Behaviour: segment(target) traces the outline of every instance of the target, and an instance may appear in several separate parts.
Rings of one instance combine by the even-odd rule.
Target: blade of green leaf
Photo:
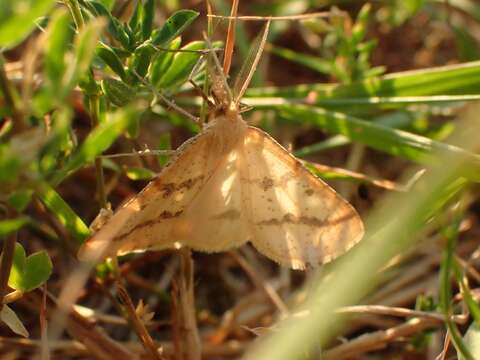
[[[67,65],[65,62],[65,57],[69,50],[70,42],[73,34],[70,15],[64,10],[58,10],[53,15],[47,30],[47,36],[45,56],[45,64],[46,72],[50,81],[52,89],[58,90],[57,89],[61,88],[61,84]]]
[[[154,0],[146,0],[143,9],[143,17],[141,26],[142,34],[142,40],[144,41],[151,37],[150,36],[152,32],[155,12],[154,5]]]
[[[157,46],[165,46],[171,41],[178,36],[198,17],[199,13],[195,11],[191,10],[184,10],[186,9],[175,12],[171,17],[169,17],[161,29],[157,32],[152,35],[152,43]]]
[[[432,161],[431,153],[449,153],[461,159],[469,161],[472,166],[471,172],[465,175],[472,179],[478,180],[478,175],[480,167],[480,157],[455,146],[439,142],[411,133],[401,130],[389,128],[381,125],[343,114],[303,105],[290,105],[280,107],[282,116],[286,119],[292,121],[310,124],[321,128],[330,133],[344,135],[352,140],[365,144],[373,148],[390,154],[396,156],[400,156],[419,163],[426,163]]]
[[[384,76],[346,85],[340,84],[307,84],[281,88],[277,87],[251,88],[247,92],[247,96],[256,97],[277,96],[291,98],[304,98],[311,93],[315,94],[317,99],[331,99],[369,97],[389,97],[412,96],[443,95],[471,95],[480,93],[480,60],[461,64],[388,74]]]
[[[7,236],[12,233],[16,232],[31,221],[29,217],[25,216],[21,216],[13,219],[9,219],[0,221],[0,239],[1,239]]]
[[[122,63],[120,59],[113,49],[109,46],[103,43],[100,43],[96,50],[96,54],[101,58],[104,63],[112,69],[122,80],[126,81],[126,73]]]
[[[31,0],[27,1],[23,1],[22,7],[14,2],[5,1],[2,7],[2,11],[10,10],[14,10],[8,14],[8,18],[4,18],[1,15],[0,28],[0,46],[6,48],[11,48],[15,46],[28,36],[35,28],[36,26],[35,20],[40,17],[46,15],[52,8],[55,2],[54,0]]]
[[[200,57],[200,53],[183,52],[175,54],[171,65],[168,69],[158,81],[158,86],[162,88],[174,88],[184,83],[188,78],[194,66],[198,61]],[[200,50],[205,48],[205,43],[202,41],[194,41],[181,48],[183,50]]]
[[[96,19],[83,26],[78,35],[75,39],[73,64],[68,73],[69,75],[65,80],[64,86],[61,93],[64,97],[76,86],[80,78],[86,75],[94,56],[99,37],[104,26],[104,22],[103,19]]]
[[[134,90],[129,86],[123,82],[115,79],[110,78],[106,78],[102,80],[101,85],[103,91],[107,97],[109,101],[115,105],[120,107],[124,106],[135,99],[136,94]]]
[[[172,149],[171,144],[171,138],[170,133],[166,132],[168,133],[161,134],[159,139],[158,148],[160,150],[170,150]],[[166,165],[170,157],[168,156],[163,155],[159,155],[158,158],[158,162],[160,166],[162,166]]]
[[[40,183],[36,189],[36,193],[41,200],[45,205],[67,230],[74,240],[80,245],[90,234],[90,231],[84,222],[49,184],[45,183]]]
[[[140,46],[135,50],[132,63],[132,67],[139,76],[144,77],[148,70],[152,57],[155,52],[155,48],[151,44],[147,43]],[[138,82],[138,77],[134,74],[133,74],[132,78]]]
[[[151,83],[156,87],[158,87],[158,84],[161,78],[173,62],[174,55],[175,55],[173,51],[161,51],[154,59],[150,68],[150,75]],[[181,44],[181,38],[179,37],[170,42],[168,46],[169,50],[175,50],[179,48]]]
[[[115,112],[107,114],[107,120],[98,125],[89,135],[80,148],[69,160],[61,171],[57,173],[53,180],[54,185],[60,183],[66,176],[88,163],[93,162],[96,156],[100,155],[104,151],[109,148],[114,141],[124,132],[126,128],[140,116],[140,108],[133,106],[127,106]]]
[[[271,53],[280,57],[311,69],[319,73],[324,74],[331,75],[335,75],[336,68],[334,62],[329,60],[323,59],[319,57],[300,53],[296,51],[278,46],[273,46],[268,49]]]
[[[87,4],[86,5],[94,15],[99,16],[105,17],[108,21],[108,31],[125,49],[129,51],[133,51],[130,45],[129,37],[123,28],[122,24],[115,18],[114,18],[110,12],[102,3],[95,1],[88,1],[84,3]]]

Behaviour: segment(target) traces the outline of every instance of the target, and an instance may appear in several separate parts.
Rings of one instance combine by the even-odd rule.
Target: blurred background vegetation
[[[188,118],[163,101],[167,99],[197,117],[202,113],[201,100],[188,81],[190,76],[202,87],[206,69],[199,61],[206,46],[201,33],[208,30],[205,1],[147,0],[0,0],[0,236],[2,248],[0,267],[0,350],[5,358],[139,358],[222,359],[246,357],[256,359],[325,358],[480,359],[479,263],[478,259],[479,213],[478,182],[480,172],[478,106],[480,95],[480,4],[472,0],[301,1],[240,1],[239,15],[282,16],[325,11],[328,16],[300,21],[273,21],[264,55],[243,103],[252,107],[244,119],[270,133],[353,204],[367,222],[367,235],[358,247],[319,272],[295,272],[279,267],[246,246],[235,252],[216,254],[195,254],[194,307],[185,309],[180,274],[186,270],[176,251],[150,252],[99,265],[93,270],[75,259],[77,248],[91,234],[88,226],[109,202],[115,208],[138,191],[167,163],[170,152],[201,129]],[[253,39],[261,29],[262,21],[238,21],[233,73],[239,72]],[[210,29],[216,46],[223,46],[228,22],[215,18]],[[231,2],[211,1],[215,14],[229,15]],[[127,295],[113,285],[118,275],[124,280]],[[198,329],[185,329],[186,319],[195,318]],[[163,355],[149,353],[152,345],[163,348]],[[188,334],[198,331],[200,341],[196,344]],[[141,322],[151,338],[142,337]]]

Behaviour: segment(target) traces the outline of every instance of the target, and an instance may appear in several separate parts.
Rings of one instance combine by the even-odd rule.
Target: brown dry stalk
[[[129,319],[137,335],[142,342],[145,348],[150,354],[152,359],[159,360],[163,360],[164,358],[158,350],[154,343],[143,322],[137,315],[134,305],[126,290],[121,283],[117,282],[116,287],[119,297],[124,305],[129,317]]]
[[[258,289],[263,291],[274,306],[280,311],[281,315],[286,317],[289,313],[288,309],[284,302],[274,288],[267,282],[263,279],[262,275],[257,272],[237,251],[230,251],[229,253],[235,260],[245,272],[250,279]]]
[[[202,351],[201,346],[201,342],[198,330],[196,319],[194,292],[193,269],[193,262],[190,249],[182,248],[180,251],[181,260],[180,265],[180,274],[178,282],[179,298],[179,308],[181,316],[181,324],[183,332],[182,341],[182,350],[185,360],[200,360]]]
[[[407,337],[428,329],[438,326],[441,322],[439,320],[432,318],[415,318],[405,323],[385,330],[376,331],[371,333],[359,336],[359,337],[347,342],[322,353],[322,359],[329,360],[341,359],[355,356],[356,358],[361,354],[374,350],[384,348],[387,344],[400,338]]]

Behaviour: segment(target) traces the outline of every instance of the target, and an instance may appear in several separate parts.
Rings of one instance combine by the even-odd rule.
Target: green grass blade
[[[66,229],[70,235],[79,245],[89,236],[90,232],[87,226],[82,220],[53,188],[48,183],[40,183],[36,189],[36,193],[44,204]]]
[[[36,19],[47,14],[54,5],[54,0],[31,0],[29,1],[23,1],[22,6],[15,6],[16,1],[12,1],[11,5],[7,5],[9,1],[2,2],[2,10],[6,12],[0,15],[0,47],[9,48],[13,47],[18,44],[32,32],[36,26]]]
[[[451,65],[420,70],[402,72],[389,74],[378,78],[373,78],[347,85],[339,84],[310,84],[279,88],[277,87],[253,88],[246,92],[248,97],[273,97],[304,98],[313,91],[318,99],[334,99],[368,97],[390,97],[413,96],[442,95],[467,95],[480,94],[480,60],[456,65]]]
[[[140,115],[140,109],[130,106],[121,109],[113,113],[108,114],[107,120],[98,125],[89,135],[80,148],[69,160],[58,174],[53,178],[53,183],[57,184],[74,171],[89,163],[93,162],[96,157],[111,146],[111,145]]]
[[[373,148],[393,155],[402,157],[416,162],[423,163],[432,162],[432,153],[447,153],[470,163],[472,169],[465,175],[478,180],[480,167],[480,156],[473,154],[458,147],[432,140],[428,138],[404,131],[383,126],[377,123],[367,121],[343,114],[303,105],[292,105],[280,107],[282,116],[288,120],[314,125],[332,134],[340,134],[345,136],[354,141],[365,144]]]
[[[21,216],[13,219],[8,219],[0,221],[0,239],[4,238],[10,234],[19,230],[24,226],[30,222],[30,218],[29,218],[25,216]]]

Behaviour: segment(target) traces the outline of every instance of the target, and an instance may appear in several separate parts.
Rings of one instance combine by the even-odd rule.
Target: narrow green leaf
[[[8,197],[8,204],[14,208],[17,212],[21,212],[27,207],[31,200],[32,194],[33,196],[33,191],[29,189],[20,189],[13,191]]]
[[[72,67],[69,72],[70,76],[66,79],[63,91],[64,96],[69,93],[78,82],[81,77],[86,75],[87,71],[88,71],[94,55],[100,34],[103,28],[103,21],[99,20],[91,21],[83,27],[75,40],[74,51],[74,58]]]
[[[56,184],[62,181],[70,173],[91,162],[104,151],[109,148],[114,141],[124,132],[127,127],[139,117],[140,111],[139,107],[129,106],[112,113],[107,114],[107,120],[98,125],[89,135],[81,147],[69,160],[65,165],[61,172],[56,175],[53,181]]]
[[[13,219],[1,220],[0,223],[0,239],[1,239],[17,231],[30,222],[30,218],[26,216],[22,216]]]
[[[151,171],[150,169],[138,167],[130,167],[125,170],[126,175],[129,179],[134,180],[149,180],[155,177],[156,176],[155,172]]]
[[[96,1],[87,1],[86,4],[94,15],[105,17],[108,21],[108,31],[123,47],[129,51],[133,51],[130,45],[129,37],[125,31],[121,23],[117,19],[113,17],[109,10],[100,2]]]
[[[132,67],[137,74],[143,78],[146,74],[152,57],[156,50],[149,44],[147,43],[140,46],[135,50],[133,58]],[[138,81],[138,77],[133,73],[133,79]]]
[[[140,22],[143,15],[143,11],[142,0],[136,0],[136,3],[135,8],[128,23],[128,25],[133,32],[136,33],[137,31],[137,27]]]
[[[146,0],[144,6],[142,24],[141,23],[143,41],[147,40],[150,36],[152,32],[155,12],[154,5],[155,5],[154,0]]]
[[[324,74],[331,75],[335,75],[336,69],[334,62],[329,60],[324,59],[319,57],[300,53],[296,51],[290,49],[277,46],[272,46],[270,50],[273,54],[290,61],[309,68],[317,72]]]
[[[36,19],[47,14],[53,6],[55,2],[54,0],[16,0],[14,1],[6,1],[2,2],[2,14],[0,14],[0,46],[6,48],[11,48],[15,46],[28,36],[36,27],[35,23]]]
[[[160,150],[171,150],[171,138],[170,133],[165,133],[160,135],[159,143],[158,148]],[[160,166],[162,166],[166,165],[169,160],[170,156],[160,155],[158,157],[158,162]]]
[[[395,156],[400,156],[421,163],[427,163],[433,161],[432,156],[439,154],[450,154],[464,160],[468,160],[471,164],[471,173],[465,175],[477,180],[480,168],[480,157],[457,147],[439,142],[411,133],[401,130],[389,128],[385,126],[343,114],[303,105],[290,105],[280,107],[282,115],[288,120],[297,122],[308,123],[323,129],[330,133],[343,135],[354,141],[360,142],[380,151],[386,152]]]
[[[29,334],[27,330],[21,321],[16,314],[8,305],[4,304],[0,313],[0,320],[4,322],[15,334],[28,338]]]
[[[247,91],[247,96],[275,96],[293,98],[304,98],[310,93],[315,93],[317,99],[330,99],[372,97],[390,97],[413,96],[442,95],[467,95],[480,94],[480,60],[461,64],[388,74],[378,78],[373,78],[347,85],[337,84],[307,84],[281,88],[275,87],[253,88]]]
[[[96,54],[102,59],[105,64],[111,68],[111,70],[115,72],[122,80],[126,81],[126,73],[122,63],[120,59],[113,49],[104,43],[100,43],[96,50]]]
[[[150,67],[150,75],[151,83],[156,87],[158,87],[158,84],[161,78],[166,72],[172,63],[175,53],[172,51],[161,51],[154,59]],[[175,50],[179,48],[181,43],[181,38],[179,37],[170,42],[168,48],[171,50]]]
[[[132,88],[121,81],[110,78],[105,78],[107,79],[102,80],[101,85],[103,91],[107,97],[110,102],[119,107],[123,107],[135,99],[136,93]]]
[[[184,83],[188,78],[194,66],[198,61],[200,57],[200,53],[183,52],[175,54],[171,65],[168,69],[158,81],[158,86],[162,88],[174,88]],[[202,41],[194,41],[181,48],[183,50],[200,50],[205,48],[205,43]]]
[[[166,22],[163,26],[157,33],[153,34],[152,39],[153,44],[157,46],[165,46],[171,41],[178,36],[198,17],[199,13],[195,11],[191,10],[179,10],[172,15]]]
[[[68,52],[73,33],[71,25],[70,15],[64,10],[58,10],[53,15],[47,30],[47,36],[45,56],[45,64],[46,72],[50,81],[52,89],[58,90],[62,85],[61,83],[67,66],[65,59]]]
[[[82,220],[63,199],[48,183],[42,183],[37,186],[36,191],[37,194],[41,200],[45,205],[67,230],[74,240],[80,245],[91,233],[86,225]]]

